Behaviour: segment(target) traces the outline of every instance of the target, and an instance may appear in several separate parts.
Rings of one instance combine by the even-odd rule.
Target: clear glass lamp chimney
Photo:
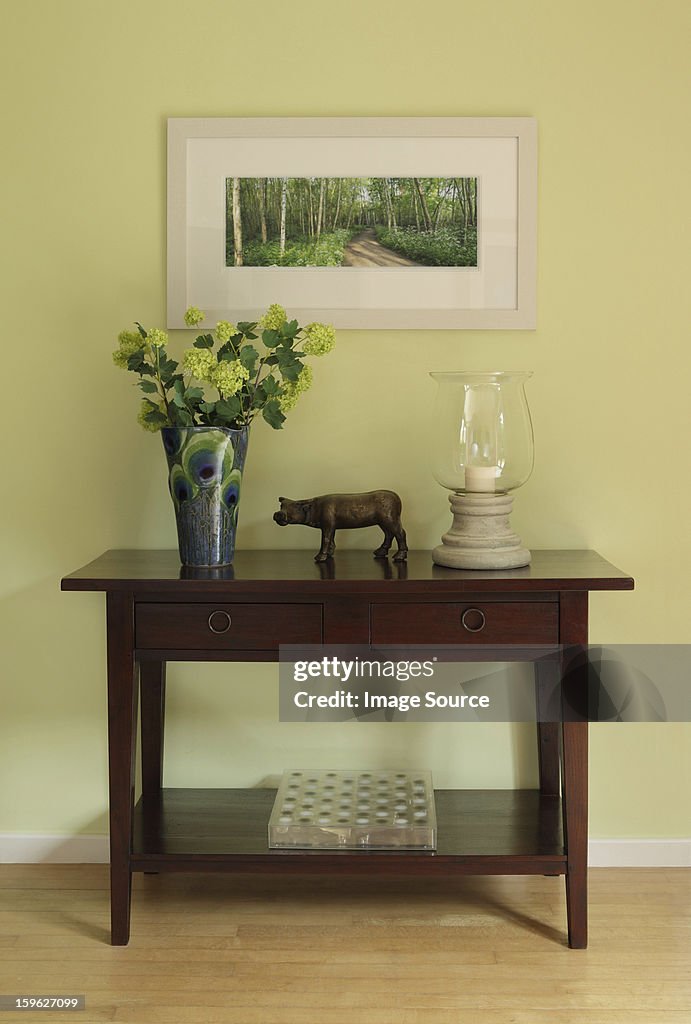
[[[524,484],[532,472],[534,460],[534,441],[531,419],[525,392],[525,383],[533,374],[529,371],[472,372],[433,372],[429,374],[438,385],[433,414],[432,471],[435,478],[443,487],[458,494],[486,493],[507,494]]]

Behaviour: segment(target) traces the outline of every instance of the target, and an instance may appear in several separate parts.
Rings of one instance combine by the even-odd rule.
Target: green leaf
[[[260,355],[252,345],[244,345],[241,349],[239,355],[240,363],[247,369],[248,369],[251,375],[256,372],[256,363]]]
[[[277,399],[273,398],[268,401],[262,410],[263,417],[270,426],[274,429],[281,429],[282,425],[286,418],[282,412],[279,403]]]
[[[252,398],[251,406],[255,409],[260,409],[266,403],[268,396],[264,389],[263,384],[259,384],[255,389]]]
[[[257,322],[238,322],[237,327],[239,332],[243,334],[247,339],[254,340],[256,336],[251,333],[257,325]]]
[[[170,417],[175,426],[193,426],[194,420],[192,415],[187,408],[181,408],[171,404],[169,408],[170,413]]]
[[[179,377],[174,380],[174,390],[176,394],[181,396],[184,395],[185,389],[184,382],[184,378]]]
[[[139,374],[143,377],[156,377],[156,370],[146,360],[141,352],[133,352],[127,360],[127,370],[133,370],[135,374]]]
[[[301,364],[293,364],[289,366],[281,368],[281,373],[285,380],[291,383],[296,383],[299,377],[302,368]]]
[[[159,359],[159,368],[161,375],[165,374],[170,377],[178,367],[178,362],[172,359],[163,357],[165,358]]]
[[[135,322],[136,325],[142,338],[147,338],[147,332],[139,322]]]
[[[294,339],[299,329],[298,320],[293,320],[282,325],[280,332],[283,339]]]
[[[200,410],[204,415],[209,416],[213,414],[216,407],[216,403],[208,402],[202,402],[199,407]]]
[[[193,344],[195,348],[204,349],[212,349],[214,345],[214,340],[211,334],[204,335],[201,335],[197,337]]]
[[[302,361],[289,349],[279,348],[277,351],[279,370],[283,378],[293,383],[296,382],[303,367]]]
[[[161,379],[165,385],[170,385],[173,380],[174,372],[177,368],[178,364],[172,360],[167,360],[159,365],[159,371]],[[175,385],[177,388],[177,383]]]
[[[217,362],[226,361],[231,361],[237,357],[237,350],[229,340],[217,350]]]
[[[241,404],[238,396],[231,396],[230,398],[221,400],[216,403],[215,408],[216,415],[225,420],[233,421],[239,417],[241,413]]]
[[[127,369],[136,372],[142,372],[141,367],[147,365],[141,353],[137,351],[127,358]]]
[[[172,397],[172,401],[178,408],[182,409],[186,408],[186,403],[185,398],[179,391],[175,391]]]
[[[279,383],[273,376],[269,375],[262,380],[262,386],[267,396],[275,396],[279,390]]]
[[[157,427],[160,427],[168,425],[168,417],[159,410],[155,409],[144,414],[144,420],[149,423]]]
[[[143,380],[143,379],[138,382],[138,385],[143,393],[156,393],[158,389],[156,385],[153,381]]]
[[[278,332],[274,330],[265,330],[262,334],[262,341],[267,348],[275,348],[281,340]]]
[[[198,401],[204,397],[204,392],[202,388],[196,387],[191,387],[186,390],[185,396],[189,402],[194,402]]]

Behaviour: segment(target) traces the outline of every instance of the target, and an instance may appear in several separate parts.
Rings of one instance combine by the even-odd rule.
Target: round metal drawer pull
[[[220,610],[216,610],[211,613],[208,618],[208,625],[210,630],[216,634],[223,634],[229,630],[232,622],[231,617],[226,611]],[[219,627],[218,625],[214,625],[214,621],[224,623]]]
[[[469,608],[464,611],[461,618],[461,622],[465,629],[471,632],[478,632],[482,630],[486,623],[486,617],[482,610],[475,608]]]

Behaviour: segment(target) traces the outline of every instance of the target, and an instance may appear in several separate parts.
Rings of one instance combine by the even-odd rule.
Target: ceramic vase
[[[162,428],[161,433],[169,469],[169,488],[175,509],[180,557],[183,566],[210,567],[229,565],[233,562],[243,470],[248,446],[249,428],[234,429],[221,427],[196,426],[187,428]]]

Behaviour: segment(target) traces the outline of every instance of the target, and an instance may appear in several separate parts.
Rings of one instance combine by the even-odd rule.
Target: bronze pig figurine
[[[280,508],[273,516],[275,522],[282,526],[294,524],[307,525],[321,530],[321,547],[315,558],[315,562],[323,562],[334,555],[335,547],[334,537],[336,529],[366,527],[376,525],[384,531],[384,540],[378,549],[374,551],[374,558],[385,558],[395,537],[397,544],[397,552],[394,558],[395,563],[405,561],[408,551],[405,532],[401,523],[401,499],[395,492],[387,490],[376,490],[371,492],[346,494],[329,494],[303,500],[294,500],[279,496]]]

